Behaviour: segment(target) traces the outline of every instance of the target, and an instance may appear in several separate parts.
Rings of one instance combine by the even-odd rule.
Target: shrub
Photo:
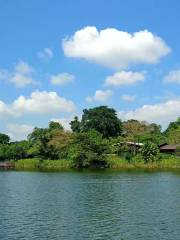
[[[107,149],[107,144],[106,140],[103,139],[101,134],[100,134],[94,130],[93,130],[87,133],[81,133],[76,135],[74,141],[74,143],[69,151],[69,155],[70,161],[71,159],[74,164],[74,166],[78,168],[97,167],[104,167],[107,165],[106,156],[105,154]]]
[[[159,153],[159,149],[157,145],[153,143],[149,142],[145,144],[142,149],[141,152],[145,163],[154,162],[157,158]]]

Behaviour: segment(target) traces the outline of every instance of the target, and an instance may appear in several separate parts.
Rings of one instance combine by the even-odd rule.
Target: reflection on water
[[[180,232],[180,172],[155,172],[153,173],[141,172],[97,171],[85,172],[39,173],[41,172],[0,172],[0,239],[5,240],[9,239],[16,240],[22,239],[27,240],[33,239],[42,240],[46,239],[59,240],[82,240],[86,239],[95,240],[121,240],[133,240],[137,239],[148,240],[179,240]]]

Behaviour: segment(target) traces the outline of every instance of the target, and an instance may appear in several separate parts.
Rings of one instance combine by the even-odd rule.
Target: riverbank
[[[139,159],[135,159],[134,158],[132,162],[126,162],[128,161],[115,155],[112,155],[107,157],[108,168],[113,169],[165,169],[180,169],[180,158],[173,156],[169,156],[153,163],[145,163]],[[36,158],[34,159],[24,159],[16,161],[14,169],[20,171],[27,171],[25,170],[32,171],[40,170],[45,171],[58,171],[71,169],[73,168],[73,164],[71,161],[67,160],[44,160]]]
[[[131,161],[133,162],[126,162],[128,161],[115,155],[110,157],[108,159],[109,168],[114,169],[122,169],[120,168],[127,169],[134,169],[138,168],[147,169],[180,169],[180,158],[172,155],[167,156],[152,163],[144,163],[143,159],[135,158]]]

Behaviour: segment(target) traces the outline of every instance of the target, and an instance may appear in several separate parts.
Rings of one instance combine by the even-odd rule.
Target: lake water
[[[52,173],[30,172],[0,172],[0,240],[7,240],[88,240],[176,240],[180,240],[180,172],[160,172],[148,173],[142,172],[98,171],[86,172],[70,172]]]

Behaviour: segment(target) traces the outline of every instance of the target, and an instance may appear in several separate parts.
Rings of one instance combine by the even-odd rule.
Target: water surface
[[[160,172],[150,173],[145,172],[93,171],[91,172],[70,172],[52,173],[30,172],[0,172],[0,240],[29,240],[33,239],[38,240],[112,240],[134,240],[138,239],[147,240],[180,240],[180,173],[176,172]]]

